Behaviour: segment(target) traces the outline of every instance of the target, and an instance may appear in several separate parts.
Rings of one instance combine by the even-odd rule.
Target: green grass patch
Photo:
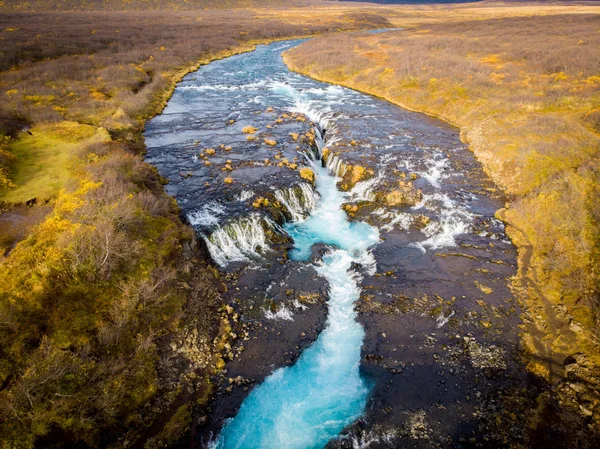
[[[108,132],[103,129],[71,122],[63,122],[56,124],[37,126],[31,129],[31,134],[25,134],[11,145],[10,149],[16,158],[11,168],[11,181],[17,186],[0,192],[0,200],[16,203],[28,201],[33,198],[47,199],[57,194],[66,184],[70,178],[68,170],[73,157],[82,148],[92,143],[109,140]]]

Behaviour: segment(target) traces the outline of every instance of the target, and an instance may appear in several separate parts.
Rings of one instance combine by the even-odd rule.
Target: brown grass
[[[323,2],[311,0],[132,0],[32,0],[25,2],[21,0],[4,0],[2,9],[9,11],[95,11],[99,10],[118,11],[175,10],[179,11],[205,9],[238,9],[254,7],[283,8],[287,9],[294,6],[304,6]]]

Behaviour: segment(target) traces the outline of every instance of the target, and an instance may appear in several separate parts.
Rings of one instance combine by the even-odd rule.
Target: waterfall
[[[289,188],[278,190],[274,193],[276,198],[287,211],[293,221],[301,221],[316,208],[318,200],[318,195],[308,183],[301,183],[296,186]]]
[[[327,110],[318,110],[313,106],[313,102],[301,100],[297,99],[294,106],[288,109],[290,112],[303,114],[313,123],[317,125],[321,130],[328,129],[332,115],[331,111]]]
[[[323,158],[325,165],[329,172],[335,176],[342,177],[346,174],[347,170],[347,165],[340,157],[329,152]]]
[[[382,169],[377,176],[364,181],[357,182],[351,190],[350,189],[349,195],[350,199],[355,202],[364,201],[374,201],[375,197],[374,188],[384,179],[385,173]]]
[[[323,128],[319,125],[320,126],[315,126],[316,133],[315,138],[315,144],[317,159],[322,160],[325,150],[334,144],[341,140],[333,133],[334,128]]]
[[[265,251],[269,249],[268,239],[265,230],[267,228],[276,229],[275,223],[257,213],[253,213],[247,217],[243,217],[219,227],[208,236],[203,236],[212,258],[217,264],[223,267],[234,261],[247,262],[261,257],[259,251]]]
[[[304,114],[314,124],[313,129],[315,133],[315,140],[312,150],[313,154],[311,159],[321,161],[325,150],[341,140],[336,135],[336,129],[335,124],[331,121],[332,117],[331,111],[327,110],[323,112],[315,108],[312,102],[307,102],[300,100],[296,100],[294,107],[287,109],[291,112]]]

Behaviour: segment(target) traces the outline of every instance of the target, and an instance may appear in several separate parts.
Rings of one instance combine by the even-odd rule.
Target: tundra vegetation
[[[600,352],[598,344],[600,333],[600,165],[598,158],[600,147],[600,33],[600,10],[579,10],[575,6],[566,14],[525,17],[505,17],[488,20],[410,22],[405,30],[372,35],[358,34],[333,35],[315,39],[291,50],[284,57],[290,68],[320,80],[337,83],[381,97],[407,108],[439,117],[459,127],[461,135],[495,181],[509,196],[510,202],[496,215],[507,223],[508,234],[519,249],[519,272],[513,283],[525,304],[523,340],[528,366],[535,374],[556,383],[554,390],[559,399],[579,410],[598,432],[600,422],[599,395]]]
[[[595,309],[598,207],[594,201],[598,123],[597,67],[598,25],[590,15],[468,22],[464,20],[593,11],[595,7],[562,5],[506,7],[500,4],[447,7],[372,6],[300,1],[251,0],[247,2],[183,1],[4,0],[0,6],[0,204],[0,341],[0,441],[3,448],[60,447],[165,447],[188,430],[193,409],[204,404],[210,393],[209,374],[223,366],[221,349],[226,343],[231,312],[220,303],[218,274],[207,263],[191,229],[181,222],[177,205],[163,193],[163,181],[143,159],[143,123],[161,110],[179,79],[202,63],[254,48],[254,44],[282,38],[365,28],[410,26],[407,32],[367,36],[346,36],[311,42],[293,53],[289,63],[312,75],[372,92],[409,107],[439,115],[459,125],[496,180],[514,197],[504,216],[511,224],[511,234],[522,250],[521,285],[532,307],[532,324],[551,320],[532,340],[532,352],[546,358],[550,354],[584,354],[595,367]],[[532,362],[532,368],[547,375],[545,364]],[[306,180],[315,178],[311,170],[301,173]],[[214,10],[234,5],[250,9]]]
[[[210,392],[209,375],[223,365],[220,351],[229,332],[228,313],[220,304],[218,276],[196,241],[193,230],[182,222],[176,202],[164,194],[163,182],[154,168],[143,162],[144,142],[141,134],[146,120],[161,110],[179,78],[212,59],[250,50],[259,42],[344,29],[371,28],[388,23],[377,15],[325,9],[314,25],[307,14],[279,19],[274,14],[245,11],[7,12],[0,15],[0,199],[5,214],[0,215],[0,279],[0,446],[4,448],[59,447],[164,447],[188,431],[191,409],[207,400]],[[5,2],[5,10],[23,2]]]

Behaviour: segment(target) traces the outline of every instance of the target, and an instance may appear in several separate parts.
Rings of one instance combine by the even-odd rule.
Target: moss
[[[190,408],[188,404],[184,404],[178,408],[176,412],[166,424],[158,435],[146,443],[144,447],[146,449],[154,449],[170,447],[180,441],[190,431],[191,417]]]
[[[314,173],[310,168],[306,167],[302,167],[299,172],[301,178],[306,180],[310,182],[314,182],[315,178],[315,174]]]
[[[399,187],[386,192],[377,192],[377,200],[388,206],[412,206],[418,203],[422,197],[422,192],[414,187],[411,182],[399,181],[398,184]]]

